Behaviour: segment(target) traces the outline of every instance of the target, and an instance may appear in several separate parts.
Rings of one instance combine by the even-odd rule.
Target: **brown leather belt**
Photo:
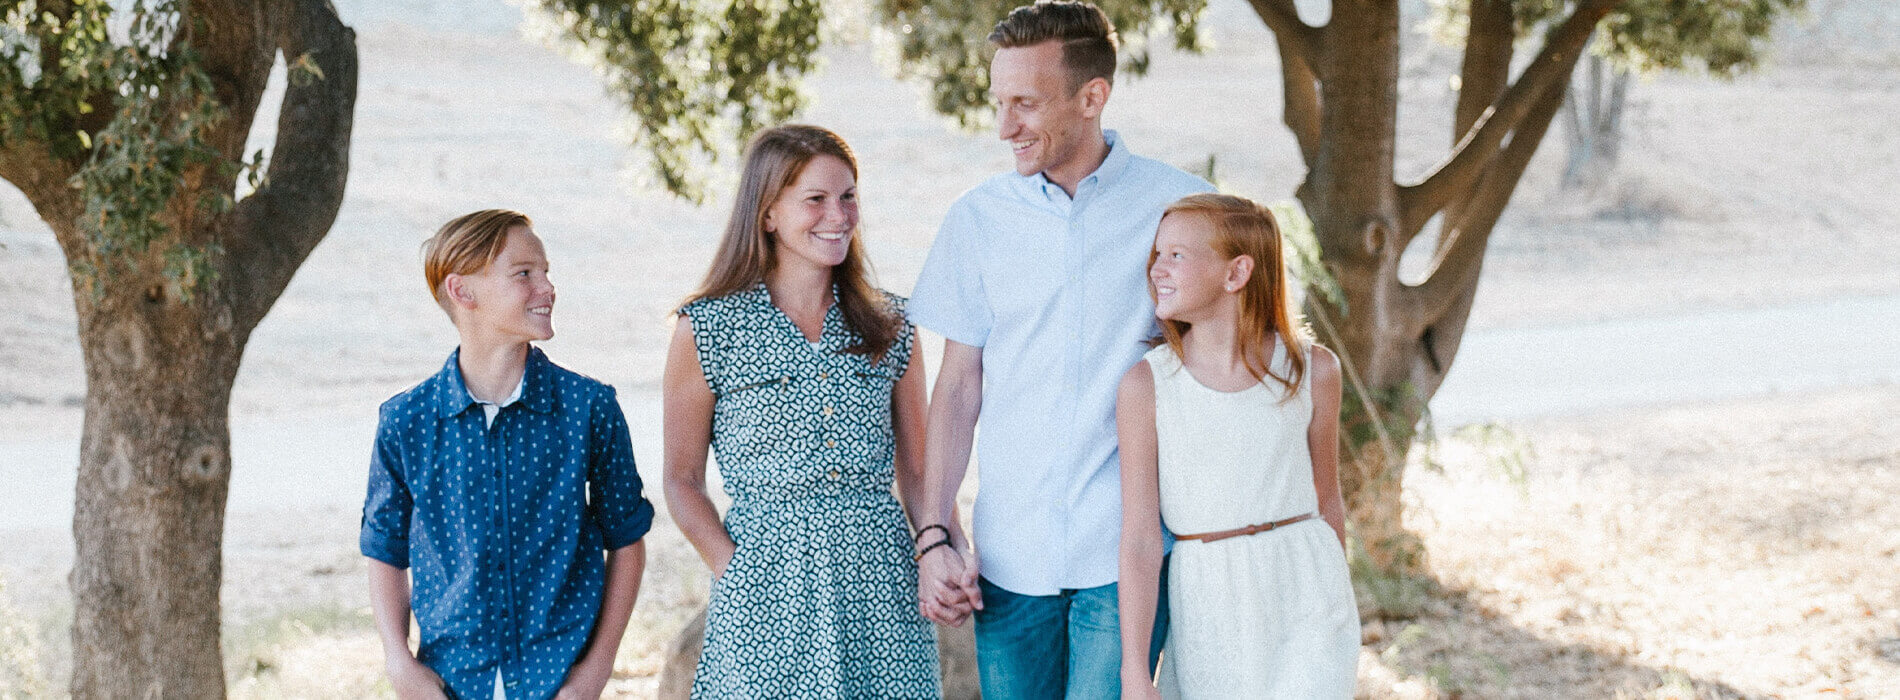
[[[1251,535],[1272,530],[1319,517],[1316,513],[1308,513],[1302,515],[1274,522],[1251,525],[1239,528],[1208,533],[1188,534],[1174,534],[1176,540],[1195,540],[1205,542],[1213,542],[1234,537]]]

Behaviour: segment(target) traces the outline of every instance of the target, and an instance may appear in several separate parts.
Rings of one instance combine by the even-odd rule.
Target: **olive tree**
[[[0,0],[0,176],[22,192],[56,237],[69,269],[87,382],[73,528],[77,556],[69,579],[74,601],[72,694],[77,697],[222,697],[224,690],[219,631],[222,534],[230,465],[228,411],[230,392],[247,339],[333,222],[344,191],[357,73],[355,39],[326,0]],[[270,157],[242,153],[274,63],[280,55],[290,70]]]

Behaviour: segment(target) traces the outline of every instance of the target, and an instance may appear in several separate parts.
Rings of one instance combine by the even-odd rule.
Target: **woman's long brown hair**
[[[1237,323],[1235,354],[1257,381],[1264,382],[1270,377],[1285,390],[1285,400],[1294,396],[1306,370],[1307,337],[1291,310],[1281,234],[1270,210],[1244,198],[1229,195],[1206,193],[1186,196],[1168,207],[1162,216],[1194,216],[1213,228],[1212,247],[1223,259],[1231,260],[1244,255],[1253,259],[1252,273],[1240,291]],[[1178,356],[1183,356],[1183,337],[1192,324],[1164,319],[1160,324],[1165,340]],[[1272,347],[1276,337],[1285,345],[1291,370],[1283,377],[1271,372]],[[1158,253],[1151,251],[1148,265],[1152,268]],[[1151,297],[1156,293],[1151,280],[1149,286]]]
[[[840,136],[822,127],[792,124],[761,131],[748,145],[738,191],[715,258],[699,289],[682,303],[725,296],[751,288],[764,280],[777,264],[776,246],[765,230],[764,215],[814,158],[827,155],[842,159],[856,181],[859,171],[855,155]],[[831,278],[837,289],[837,301],[847,326],[862,339],[845,351],[880,359],[901,332],[903,320],[876,289],[863,254],[858,231],[853,231],[844,260],[832,268]]]

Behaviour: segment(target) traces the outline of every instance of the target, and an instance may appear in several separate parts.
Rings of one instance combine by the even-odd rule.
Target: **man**
[[[1114,404],[1119,377],[1140,358],[1156,329],[1144,269],[1163,208],[1184,195],[1212,190],[1206,181],[1133,153],[1117,134],[1100,128],[1116,64],[1115,31],[1098,8],[1081,2],[1048,2],[1017,8],[994,29],[991,80],[1000,137],[1012,146],[1016,171],[993,177],[961,196],[948,212],[908,306],[913,320],[947,339],[929,415],[926,487],[940,517],[920,524],[947,524],[954,547],[926,551],[920,561],[920,604],[932,619],[956,625],[974,609],[981,689],[985,698],[1110,698],[1118,696],[1120,654],[1116,590],[1120,503]],[[972,563],[953,501],[965,474],[979,414],[984,432],[976,454],[982,478],[973,521],[978,561]]]

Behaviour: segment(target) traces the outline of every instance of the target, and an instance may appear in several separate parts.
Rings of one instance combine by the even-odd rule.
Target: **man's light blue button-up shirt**
[[[993,583],[1016,593],[1042,596],[1116,581],[1121,507],[1114,410],[1119,379],[1147,351],[1146,341],[1159,333],[1145,275],[1148,256],[1162,211],[1180,197],[1214,189],[1204,180],[1157,161],[1133,155],[1114,131],[1105,131],[1110,150],[1102,165],[1078,184],[1073,198],[1044,176],[996,175],[961,196],[948,212],[912,294],[908,315],[919,325],[959,343],[981,347],[984,384],[976,452],[980,485],[973,519],[981,573]]]

